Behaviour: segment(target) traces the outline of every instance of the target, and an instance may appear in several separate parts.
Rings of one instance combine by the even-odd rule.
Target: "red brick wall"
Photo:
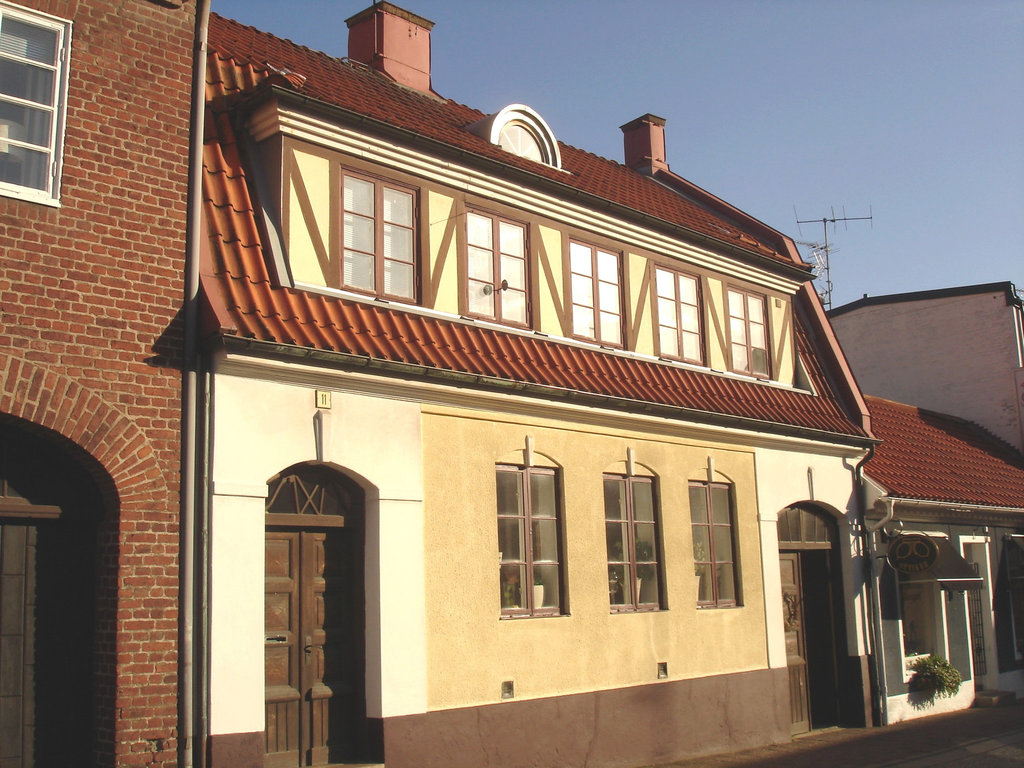
[[[181,341],[180,310],[183,292],[191,56],[195,5],[134,0],[13,0],[17,4],[73,21],[61,206],[57,209],[0,196],[0,412],[44,426],[73,440],[94,457],[109,506],[100,539],[96,680],[98,688],[97,765],[175,765],[178,757],[178,591]]]

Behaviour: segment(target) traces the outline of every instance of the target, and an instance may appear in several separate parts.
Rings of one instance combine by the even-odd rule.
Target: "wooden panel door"
[[[265,551],[265,645],[266,767],[298,766],[301,752],[300,735],[300,712],[302,696],[300,675],[302,647],[300,643],[300,532],[296,531],[267,532]]]
[[[353,703],[361,700],[361,688],[349,679],[354,672],[344,638],[351,634],[343,597],[348,591],[345,553],[340,530],[268,531],[266,535],[265,681],[266,687],[266,766],[308,766],[327,765],[335,755],[344,753],[347,742],[345,728],[352,723]]]
[[[0,525],[0,764],[6,768],[30,768],[34,767],[34,702],[35,698],[34,659],[35,563],[36,527],[29,525]]]
[[[809,705],[809,690],[807,672],[806,641],[803,610],[803,598],[801,584],[800,561],[798,553],[780,553],[780,563],[785,639],[789,680],[791,711],[791,735],[809,732],[810,728]]]

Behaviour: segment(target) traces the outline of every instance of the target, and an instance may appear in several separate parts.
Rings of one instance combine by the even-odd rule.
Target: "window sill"
[[[43,193],[27,188],[21,188],[0,183],[0,197],[8,198],[55,208],[61,208],[61,202],[59,198],[55,198]]]

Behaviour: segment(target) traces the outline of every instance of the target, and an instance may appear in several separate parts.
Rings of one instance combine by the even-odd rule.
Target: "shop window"
[[[902,630],[904,656],[908,658],[935,653],[945,655],[939,643],[941,620],[941,609],[938,584],[933,580],[910,580],[901,575],[899,587],[900,591],[900,614]]]
[[[613,611],[655,610],[661,607],[661,570],[658,552],[660,543],[659,522],[652,478],[611,475],[604,475],[604,497],[610,604]]]
[[[558,498],[557,472],[552,469],[503,465],[497,465],[496,470],[500,600],[502,616],[531,616],[556,615],[562,612],[563,598],[561,565],[562,535]]]
[[[1010,599],[1015,657],[1018,660],[1024,659],[1024,546],[1019,539],[1014,539],[1007,542],[1005,553]]]

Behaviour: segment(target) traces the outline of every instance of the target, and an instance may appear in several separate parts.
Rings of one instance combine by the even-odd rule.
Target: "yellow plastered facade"
[[[424,407],[423,420],[427,627],[427,708],[440,709],[500,701],[501,682],[513,681],[516,698],[536,698],[656,682],[659,662],[667,664],[669,681],[768,667],[753,454],[748,450],[646,433],[587,428],[546,420],[516,419],[449,408]],[[566,584],[564,616],[502,619],[500,608],[495,476],[495,464],[524,458],[529,437],[535,465],[558,468],[563,534],[563,576]],[[630,448],[639,473],[655,475],[659,501],[665,607],[658,612],[612,613],[609,602],[602,473],[622,468]],[[713,459],[716,482],[731,482],[735,495],[735,539],[738,547],[742,605],[735,608],[697,608],[687,482],[708,480],[708,457]]]

